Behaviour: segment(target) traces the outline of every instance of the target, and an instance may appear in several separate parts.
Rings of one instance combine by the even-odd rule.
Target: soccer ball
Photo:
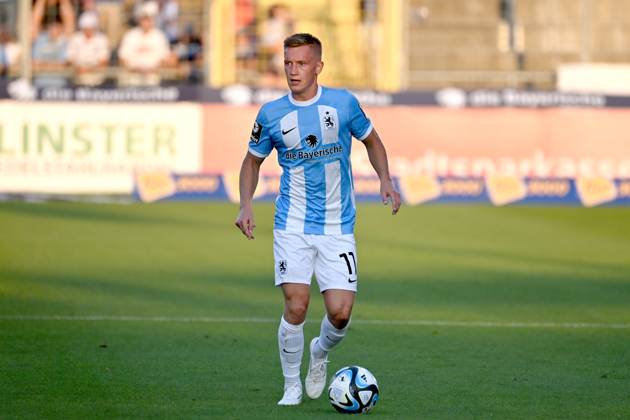
[[[364,368],[359,366],[347,366],[337,371],[332,378],[328,391],[329,399],[332,405],[338,412],[351,414],[360,413],[366,413],[371,410],[379,399],[379,390],[377,382],[371,372]]]

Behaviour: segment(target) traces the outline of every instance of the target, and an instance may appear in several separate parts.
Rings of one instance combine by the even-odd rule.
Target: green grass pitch
[[[248,242],[232,224],[238,207],[223,203],[177,203],[116,205],[76,203],[24,203],[0,202],[0,418],[228,418],[339,418],[325,397],[290,408],[277,408],[282,386],[276,339],[277,324],[282,310],[281,293],[273,287],[272,238],[272,205],[256,204],[256,239]],[[373,371],[381,387],[381,399],[370,416],[376,418],[607,418],[630,418],[630,208],[561,208],[462,206],[404,207],[396,218],[380,205],[360,205],[358,214],[359,292],[351,327],[345,341],[330,355],[329,373],[347,364],[359,364]],[[316,332],[324,309],[315,286],[305,333],[307,344]]]

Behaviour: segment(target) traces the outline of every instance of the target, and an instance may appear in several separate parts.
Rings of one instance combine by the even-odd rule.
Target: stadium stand
[[[435,88],[447,84],[462,87],[517,87],[549,89],[555,87],[555,71],[560,64],[574,62],[600,62],[617,63],[630,61],[630,1],[533,0],[513,2],[513,43],[509,40],[510,29],[504,15],[506,2],[499,0],[474,0],[463,2],[452,0],[409,0],[409,88]]]
[[[336,2],[325,0],[215,0],[208,2],[197,0],[160,0],[161,12],[170,4],[171,16],[177,16],[177,28],[168,30],[181,36],[168,40],[181,65],[160,69],[161,79],[166,84],[205,82],[215,88],[238,83],[256,86],[268,86],[260,40],[264,39],[265,23],[270,7],[280,4],[290,10],[295,30],[316,33],[328,47],[325,52],[326,70],[322,83],[390,91],[434,89],[450,86],[469,89],[496,88],[555,89],[559,66],[569,63],[628,63],[630,59],[630,0],[467,0],[363,0]],[[134,11],[144,2],[140,0],[64,0],[73,6],[74,25],[83,12],[93,10],[100,13],[100,30],[107,35],[112,54],[105,72],[107,81],[114,83],[120,70],[117,52],[123,34],[134,25]],[[19,39],[17,0],[0,0],[0,28],[3,50],[14,58]],[[59,73],[67,80],[73,79],[73,70],[68,66],[45,70],[49,73]],[[16,77],[19,72],[15,62],[8,67],[4,58],[2,77]],[[61,17],[61,7],[46,6],[46,15]],[[211,46],[213,58],[201,55],[203,42]],[[119,11],[120,18],[112,25],[111,10]],[[203,70],[204,59],[209,68],[208,73]],[[35,77],[41,71],[35,66]]]

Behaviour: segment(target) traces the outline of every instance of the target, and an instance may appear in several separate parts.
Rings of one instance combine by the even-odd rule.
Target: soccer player
[[[284,311],[278,330],[279,353],[285,382],[284,394],[278,405],[298,405],[302,399],[300,368],[304,345],[303,327],[309,303],[311,278],[314,273],[324,300],[326,313],[322,320],[320,335],[311,340],[309,369],[305,381],[306,394],[311,398],[318,398],[326,385],[327,354],[345,337],[357,288],[357,257],[354,234],[355,209],[350,158],[352,136],[363,142],[372,165],[380,179],[380,192],[384,203],[392,202],[392,214],[396,214],[400,206],[400,196],[393,185],[389,172],[386,151],[378,135],[354,96],[347,91],[319,86],[317,79],[323,68],[321,42],[312,35],[302,33],[289,36],[284,42],[284,68],[290,93],[261,107],[256,118],[240,173],[240,211],[235,224],[247,238],[252,239],[255,226],[252,199],[258,181],[260,165],[273,149],[277,150],[279,163],[283,170],[276,206],[274,225],[275,285],[281,287],[284,297]]]

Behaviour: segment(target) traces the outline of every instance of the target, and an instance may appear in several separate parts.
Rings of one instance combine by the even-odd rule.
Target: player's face
[[[307,100],[313,98],[317,92],[317,77],[323,67],[323,63],[313,47],[305,44],[304,46],[285,48],[284,53],[285,60],[284,61],[285,72],[287,79],[288,86],[294,98],[298,100]]]

